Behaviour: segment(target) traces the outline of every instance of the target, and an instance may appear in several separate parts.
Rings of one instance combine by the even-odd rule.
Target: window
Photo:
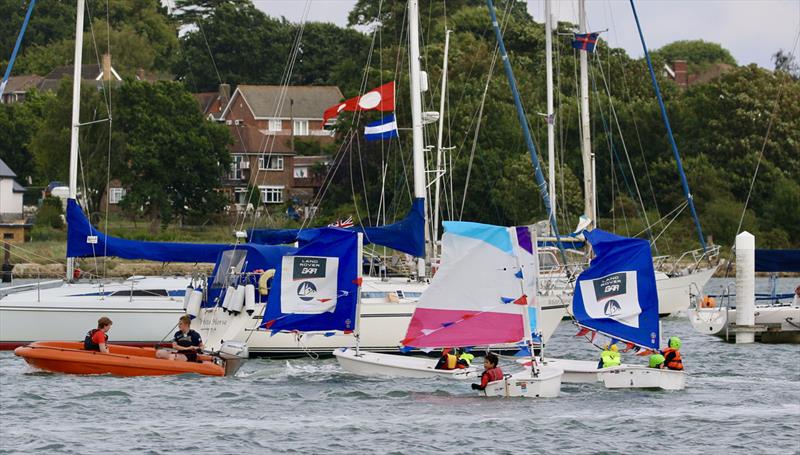
[[[109,204],[118,204],[124,197],[127,191],[123,188],[117,187],[109,188]]]
[[[234,180],[239,180],[243,179],[242,167],[241,164],[245,158],[243,155],[232,155],[232,160],[229,175],[229,179]]]
[[[269,122],[269,131],[276,132],[281,131],[282,129],[282,121],[279,119],[270,119]]]
[[[7,233],[3,233],[3,239],[6,240],[14,240],[14,233],[10,233],[6,232]]]
[[[284,161],[283,156],[276,156],[259,157],[259,166],[260,170],[277,170],[279,171],[284,169]]]
[[[234,203],[241,205],[247,204],[247,187],[237,187],[234,191]]]
[[[295,167],[294,170],[294,178],[307,178],[308,176],[308,167],[302,166],[304,167]]]
[[[294,120],[294,130],[293,134],[297,136],[305,136],[309,135],[309,124],[308,120]]]
[[[262,199],[264,203],[283,203],[283,186],[258,186],[262,193]]]

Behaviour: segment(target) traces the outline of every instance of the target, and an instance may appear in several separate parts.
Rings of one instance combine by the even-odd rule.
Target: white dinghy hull
[[[613,389],[651,389],[674,390],[681,390],[685,389],[686,383],[686,373],[682,371],[663,369],[650,368],[643,366],[629,366],[624,366],[605,368],[598,372],[598,377],[604,384],[606,388]]]
[[[564,371],[559,368],[548,366],[544,366],[539,369],[539,373],[537,377],[533,377],[529,369],[511,375],[507,375],[504,379],[489,383],[484,390],[479,393],[483,396],[494,397],[514,397],[537,398],[554,398],[559,396]]]
[[[595,383],[599,381],[598,372],[598,362],[592,361],[584,361],[568,359],[561,359],[549,358],[544,361],[545,365],[562,369],[564,372],[562,379],[562,383]]]
[[[364,376],[418,378],[422,379],[440,377],[462,380],[478,378],[481,374],[476,368],[449,370],[438,370],[434,368],[439,359],[420,357],[375,353],[362,350],[358,352],[351,348],[340,348],[333,351],[334,355],[342,368],[351,373]]]

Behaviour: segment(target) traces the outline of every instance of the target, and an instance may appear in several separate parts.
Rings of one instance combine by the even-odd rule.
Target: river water
[[[607,390],[594,385],[563,385],[561,396],[555,399],[490,399],[477,397],[467,383],[441,379],[423,380],[368,379],[344,373],[334,360],[249,360],[235,378],[216,378],[192,376],[124,378],[105,376],[71,376],[36,372],[10,352],[0,352],[0,453],[289,453],[386,453],[409,454],[471,453],[740,453],[800,453],[800,345],[735,345],[695,332],[686,318],[663,319],[664,336],[681,336],[684,361],[690,374],[687,389],[679,392]],[[576,328],[564,321],[548,345],[548,355],[581,359],[596,359],[597,350],[574,336]],[[779,292],[791,292],[798,279],[781,279]],[[644,363],[645,359],[623,353],[623,362]],[[724,281],[715,280],[705,289],[714,293]],[[766,291],[766,280],[758,279],[758,291]]]

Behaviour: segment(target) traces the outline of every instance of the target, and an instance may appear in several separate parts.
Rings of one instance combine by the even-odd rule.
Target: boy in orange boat
[[[202,350],[204,347],[200,334],[190,328],[191,319],[188,315],[180,316],[178,326],[179,330],[175,333],[172,347],[178,352],[172,353],[165,350],[156,350],[156,358],[195,362],[197,361],[198,351]]]
[[[84,349],[105,353],[109,352],[107,345],[108,338],[107,333],[110,330],[113,323],[110,318],[103,316],[98,321],[98,327],[89,331],[84,340]]]

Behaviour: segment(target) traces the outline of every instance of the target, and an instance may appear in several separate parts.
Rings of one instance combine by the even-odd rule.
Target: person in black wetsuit
[[[198,359],[198,351],[202,350],[204,347],[200,334],[190,328],[191,319],[188,315],[184,315],[179,320],[178,326],[179,330],[175,333],[172,347],[176,352],[169,352],[165,350],[156,350],[156,358],[184,361],[196,362]]]

